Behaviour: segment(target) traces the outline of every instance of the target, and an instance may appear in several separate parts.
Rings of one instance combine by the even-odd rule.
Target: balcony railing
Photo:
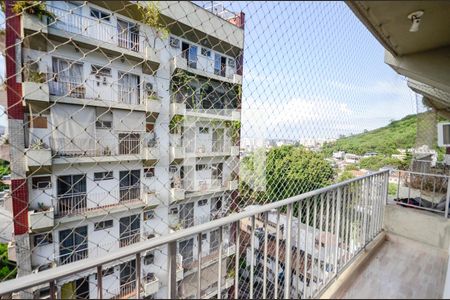
[[[63,31],[95,40],[104,43],[127,49],[136,52],[144,52],[144,42],[146,41],[146,37],[133,30],[130,28],[119,28],[105,21],[83,15],[71,10],[67,10],[53,6],[47,4],[47,9],[56,16],[56,21],[50,24],[50,28],[58,29]],[[68,34],[68,38],[75,36]]]
[[[140,230],[138,229],[139,230],[134,230],[121,234],[119,246],[122,247],[126,247],[130,245],[134,244],[140,241],[141,237],[140,234]]]
[[[70,97],[82,99],[97,100],[110,103],[121,103],[131,105],[139,105],[144,104],[144,100],[141,96],[141,86],[139,85],[124,84],[115,82],[108,82],[107,80],[93,79],[80,79],[61,78],[56,74],[48,74],[49,93],[54,96],[63,97]]]
[[[225,265],[222,259],[217,260],[217,278],[222,278],[217,281],[218,294],[222,291],[226,283],[220,275],[227,266],[234,264],[236,269],[243,268],[241,261],[248,249],[250,263],[256,261],[256,249],[270,249],[270,253],[266,250],[262,250],[263,273],[255,273],[255,265],[247,262],[244,272],[235,269],[233,293],[235,298],[268,298],[267,288],[269,284],[282,293],[284,298],[302,298],[317,297],[364,249],[382,231],[384,210],[387,199],[389,174],[386,170],[329,186],[289,198],[249,209],[206,223],[140,242],[99,257],[86,259],[82,261],[14,279],[0,284],[0,295],[9,294],[51,282],[63,281],[77,274],[81,276],[86,272],[100,266],[117,263],[133,255],[142,255],[149,250],[155,250],[166,245],[169,264],[167,279],[169,284],[167,298],[177,298],[176,272],[177,268],[177,243],[190,237],[195,238],[200,237],[204,233],[219,229],[217,240],[219,247],[218,257],[223,257],[226,241],[220,233],[226,228],[231,227],[231,237],[234,241],[236,252]],[[271,282],[268,276],[270,267],[267,263],[269,256],[275,260],[275,265],[283,264],[284,275],[282,279]],[[198,251],[192,255],[197,258],[198,275],[201,279],[202,253]],[[268,224],[267,220],[269,214],[278,214],[276,225]],[[267,236],[273,229],[274,225],[277,229],[274,238],[269,240]],[[265,221],[257,227],[255,218],[262,215]],[[321,248],[313,250],[305,245],[314,245],[317,239]],[[258,275],[263,289],[255,289],[255,283]],[[241,278],[243,273],[249,274],[248,281]],[[197,286],[197,297],[201,297],[201,287]],[[274,243],[275,247],[263,247],[268,242]],[[136,278],[140,278],[140,269],[136,268]],[[262,245],[257,244],[257,237],[262,237]],[[312,278],[316,281],[308,286],[307,281]],[[280,230],[282,224],[284,229],[282,235]],[[97,286],[101,286],[101,276]],[[140,297],[138,288],[136,298]],[[241,226],[249,222],[250,226]],[[98,297],[103,297],[100,290]],[[305,231],[301,235],[299,230]]]
[[[52,138],[51,143],[55,156],[66,157],[76,157],[80,156],[87,157],[93,157],[123,155],[139,155],[143,154],[143,147],[154,148],[158,146],[157,140],[152,140],[146,139],[138,134],[131,134],[121,138],[118,137],[97,139],[95,138]]]
[[[428,211],[448,217],[450,201],[450,185],[449,176],[445,175],[404,171],[399,170],[391,173],[389,180],[390,184],[389,199],[399,205]]]
[[[65,255],[60,255],[59,258],[59,264],[62,265],[72,263],[77,261],[86,259],[88,256],[88,251],[87,247],[84,248],[75,250]]]
[[[60,218],[61,217],[86,213],[104,210],[129,204],[136,202],[142,201],[141,197],[140,186],[130,186],[126,187],[122,187],[118,189],[93,193],[85,193],[63,194],[57,196],[57,209],[55,216]]]

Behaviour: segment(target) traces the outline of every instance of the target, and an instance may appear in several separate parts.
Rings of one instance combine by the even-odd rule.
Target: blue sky
[[[334,138],[341,134],[355,133],[385,125],[392,119],[397,119],[416,112],[414,94],[407,88],[405,80],[384,63],[384,49],[359,21],[343,2],[221,2],[233,11],[244,11],[246,15],[242,125],[244,137],[301,139],[316,138]],[[4,62],[3,57],[0,61],[0,67],[4,78]],[[4,18],[0,15],[0,24],[4,26]],[[0,120],[0,124],[5,124],[4,116]]]

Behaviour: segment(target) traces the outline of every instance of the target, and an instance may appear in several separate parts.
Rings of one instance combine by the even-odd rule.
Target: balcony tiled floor
[[[374,255],[358,276],[356,280],[352,282],[347,290],[343,292],[340,298],[362,299],[367,298],[402,298],[417,299],[426,298],[433,299],[442,298],[447,268],[447,256],[442,250],[414,241],[396,236],[389,235],[388,239]]]

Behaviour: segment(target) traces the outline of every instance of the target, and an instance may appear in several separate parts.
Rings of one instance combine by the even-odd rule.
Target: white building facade
[[[15,249],[19,269],[34,272],[105,254],[144,240],[219,218],[230,212],[238,187],[240,108],[242,76],[243,14],[225,20],[189,2],[176,3],[159,2],[159,11],[171,34],[166,38],[159,38],[155,29],[141,22],[137,3],[127,2],[126,8],[119,9],[119,3],[47,2],[47,9],[57,17],[48,25],[34,16],[24,13],[21,20],[23,38],[31,42],[21,44],[22,92],[24,106],[23,131],[14,137],[23,138],[22,166],[12,162],[12,172],[23,169],[26,176],[28,230],[9,246]],[[103,269],[103,298],[136,297],[137,282],[141,282],[140,296],[166,298],[168,277],[167,246],[157,250],[142,254],[139,263],[135,256]],[[219,239],[225,244],[222,258],[225,263],[235,251],[231,235],[232,228],[225,228],[221,234],[217,231],[204,233],[200,242],[194,236],[178,243],[177,272],[178,293],[180,297],[195,296],[196,289],[191,289],[188,281],[196,279],[198,248],[201,241],[202,267],[206,270],[217,264]],[[58,298],[98,298],[97,275],[94,271],[66,282],[57,282]],[[217,293],[217,278],[202,281],[202,297],[214,297]],[[29,291],[36,297],[45,297],[49,291],[49,286]],[[231,285],[224,268],[223,288],[225,294]],[[199,34],[193,36],[179,30],[181,25]],[[188,27],[198,18],[204,21],[200,25]],[[221,31],[211,29],[213,25],[224,27]],[[141,280],[137,280],[136,269],[140,269]],[[10,160],[19,162],[17,153]],[[187,19],[178,19],[181,12]]]

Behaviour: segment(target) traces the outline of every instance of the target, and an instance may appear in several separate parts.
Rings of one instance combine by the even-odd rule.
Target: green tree
[[[7,244],[1,243],[0,244],[0,280],[5,280],[12,279],[16,277],[16,267],[14,263],[8,260],[7,251]]]

